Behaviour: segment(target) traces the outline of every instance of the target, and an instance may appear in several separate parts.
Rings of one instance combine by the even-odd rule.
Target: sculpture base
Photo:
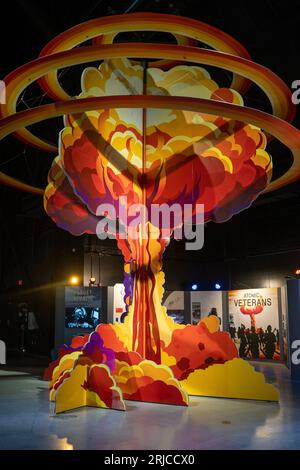
[[[195,326],[173,324],[173,330],[168,345],[161,341],[161,365],[142,357],[139,353],[128,350],[130,331],[127,325],[101,325],[88,337],[75,337],[70,347],[64,346],[60,349],[59,359],[50,365],[44,376],[53,375],[50,384],[50,399],[53,413],[59,413],[83,406],[91,406],[115,409],[124,411],[126,407],[124,400],[142,401],[183,406],[188,406],[188,395],[275,401],[279,400],[278,390],[272,385],[266,383],[263,374],[256,372],[250,364],[238,357],[237,350],[228,333],[219,331],[219,323],[216,317],[208,317]]]

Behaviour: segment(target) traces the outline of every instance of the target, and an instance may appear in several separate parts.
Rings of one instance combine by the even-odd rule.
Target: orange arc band
[[[104,35],[112,35],[124,32],[147,31],[161,32],[182,35],[188,38],[195,39],[217,50],[250,59],[248,52],[237,40],[217,28],[202,22],[194,20],[189,18],[166,14],[148,13],[134,13],[125,15],[117,15],[109,17],[98,18],[79,24],[60,34],[51,40],[42,50],[40,56],[48,55],[57,52],[70,49],[81,44],[86,41]],[[41,87],[47,89],[55,89],[60,86],[58,82],[56,72],[51,72],[44,78],[40,80]],[[233,80],[232,87],[241,93],[245,92],[249,88],[250,84],[247,80],[236,75]],[[156,44],[156,48],[159,49],[160,45]]]
[[[16,112],[16,106],[19,96],[27,86],[51,70],[59,68],[102,59],[110,59],[124,57],[140,57],[149,58],[154,57],[186,61],[216,66],[238,74],[251,80],[263,89],[272,104],[273,111],[276,116],[289,121],[294,117],[295,108],[291,99],[291,91],[279,77],[268,69],[246,59],[215,51],[199,49],[185,46],[161,45],[158,49],[156,44],[122,44],[86,47],[54,54],[33,61],[21,67],[7,76],[5,80],[6,85],[7,103],[0,108],[2,116],[7,116]],[[25,129],[21,129],[16,132],[16,136],[25,142],[47,152],[57,152],[57,146],[46,142]],[[55,99],[59,100],[70,99],[60,88],[50,91],[55,93]]]
[[[300,172],[300,131],[287,122],[261,111],[232,104],[211,100],[182,97],[142,95],[115,95],[117,96],[84,98],[40,106],[33,109],[20,112],[2,119],[1,123],[0,134],[1,139],[20,128],[51,118],[67,114],[81,113],[97,109],[122,108],[145,108],[168,109],[177,109],[222,116],[226,118],[239,120],[256,126],[273,135],[292,151],[294,158],[293,164],[285,174],[276,180],[270,183],[264,192],[269,192],[277,189],[298,179]],[[30,192],[43,194],[43,190],[23,183],[0,172],[0,182]]]

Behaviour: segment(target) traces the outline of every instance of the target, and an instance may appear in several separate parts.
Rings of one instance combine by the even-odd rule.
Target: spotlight
[[[198,289],[198,285],[197,284],[193,284],[191,287],[192,290],[194,291]]]
[[[91,287],[95,285],[96,279],[95,277],[91,277],[89,280],[89,286]]]
[[[299,279],[300,277],[300,269],[296,269],[295,274],[297,279]]]
[[[78,277],[74,275],[75,276],[71,276],[70,281],[71,284],[73,285],[77,285],[79,281]]]
[[[218,290],[220,290],[221,289],[221,285],[218,283],[215,284],[215,289]]]

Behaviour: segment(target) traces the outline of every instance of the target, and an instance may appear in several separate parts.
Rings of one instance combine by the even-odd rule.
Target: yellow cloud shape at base
[[[256,371],[249,363],[242,359],[237,358],[222,364],[216,364],[211,366],[204,370],[197,369],[189,375],[187,379],[181,381],[181,384],[189,395],[195,395],[230,398],[261,400],[275,401],[279,401],[279,391],[272,385],[265,382],[264,375]]]
[[[87,365],[81,366],[82,365],[77,365],[72,372],[69,378],[64,381],[58,388],[55,393],[55,413],[59,413],[84,406],[86,406],[86,390],[81,386],[86,379],[87,373]]]
[[[77,364],[70,372],[70,376],[65,379],[59,386],[54,393],[55,409],[55,413],[59,413],[63,412],[84,406],[90,406],[104,408],[110,408],[122,410],[125,410],[125,405],[122,398],[122,393],[119,387],[117,387],[115,380],[111,374],[109,368],[104,364],[85,365]],[[109,379],[110,383],[108,388],[103,392],[107,391],[111,394],[112,400],[111,406],[105,403],[98,394],[94,390],[90,390],[83,386],[87,383],[88,375],[92,370],[98,368],[103,370]],[[103,385],[104,384],[99,383],[99,393]],[[106,382],[106,387],[108,387]]]
[[[80,355],[81,355],[81,351],[76,351],[69,354],[64,355],[60,360],[59,364],[56,366],[53,372],[49,387],[51,389],[60,376],[66,371],[72,369],[72,368]]]

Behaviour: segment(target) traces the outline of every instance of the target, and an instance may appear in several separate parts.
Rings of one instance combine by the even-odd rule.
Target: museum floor
[[[281,394],[280,404],[262,402],[196,397],[191,398],[189,408],[133,402],[127,402],[127,412],[88,408],[80,409],[53,417],[49,417],[47,383],[39,379],[40,369],[10,368],[0,366],[0,449],[139,449],[300,449],[300,383],[294,385],[290,382],[288,370],[282,365],[263,364],[259,367],[264,370],[268,380],[278,384]]]

